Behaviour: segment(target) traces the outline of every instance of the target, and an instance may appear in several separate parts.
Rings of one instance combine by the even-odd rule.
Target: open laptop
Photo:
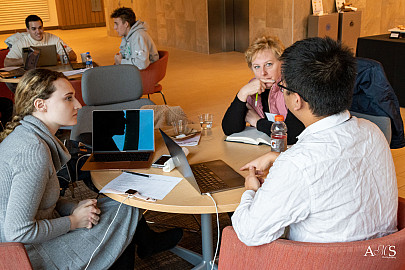
[[[92,154],[83,166],[81,170],[127,169],[146,168],[151,166],[153,155],[155,149],[154,140],[154,110],[132,109],[130,110],[93,110],[93,116],[92,139]]]
[[[36,68],[40,55],[40,51],[33,48],[29,48],[29,51],[27,52],[25,61],[24,68],[18,67],[8,67],[1,69],[0,70],[0,77],[5,78],[3,79],[15,78],[23,76],[27,70],[34,69]]]
[[[159,129],[176,167],[188,182],[201,194],[208,193],[212,193],[243,187],[246,179],[238,173],[222,160],[216,160],[190,165],[181,147],[176,143],[165,133],[160,129]]]
[[[56,45],[46,45],[42,46],[34,46],[26,47],[22,49],[24,64],[26,63],[28,52],[32,51],[30,50],[32,49],[39,50],[40,54],[36,67],[50,66],[54,66],[57,65],[57,54]]]
[[[82,63],[73,63],[71,62],[68,54],[65,48],[61,42],[61,45],[63,49],[65,55],[66,55],[68,62],[72,69],[73,70],[83,69],[86,68],[86,63],[80,62]]]

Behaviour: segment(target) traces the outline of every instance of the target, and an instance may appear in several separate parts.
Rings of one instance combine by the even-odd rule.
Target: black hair
[[[43,25],[43,21],[42,20],[39,16],[35,15],[29,15],[25,20],[25,24],[27,29],[29,29],[29,22],[34,21],[41,21],[42,26]]]
[[[287,87],[295,91],[307,101],[312,112],[316,116],[329,116],[349,109],[352,101],[353,89],[355,80],[357,73],[355,58],[349,48],[334,40],[328,37],[324,38],[315,37],[298,41],[284,51],[281,57],[282,65],[282,77],[285,82]]]
[[[123,23],[128,22],[131,28],[135,23],[136,21],[136,16],[134,12],[131,8],[123,7],[120,8],[118,8],[113,11],[110,17],[113,18],[121,18],[121,19]]]

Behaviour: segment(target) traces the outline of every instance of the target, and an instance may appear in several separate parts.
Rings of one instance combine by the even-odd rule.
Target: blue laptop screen
[[[93,152],[112,152],[123,151],[127,152],[146,151],[154,151],[154,123],[153,110],[125,110],[109,111],[93,111]]]

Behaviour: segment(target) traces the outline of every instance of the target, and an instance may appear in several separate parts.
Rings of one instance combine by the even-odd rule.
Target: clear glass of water
[[[175,135],[177,135],[186,134],[188,130],[188,124],[187,120],[177,120],[172,122],[172,127],[173,125]]]
[[[213,115],[209,113],[203,113],[198,116],[199,118],[200,125],[203,130],[212,129]]]

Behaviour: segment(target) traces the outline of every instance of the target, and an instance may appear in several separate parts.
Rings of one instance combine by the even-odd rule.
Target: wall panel
[[[57,9],[59,21],[59,27],[62,29],[70,29],[88,27],[103,26],[105,25],[104,8],[104,1],[101,1],[101,5],[102,7],[101,11],[92,11],[91,0],[55,0],[56,2]]]

